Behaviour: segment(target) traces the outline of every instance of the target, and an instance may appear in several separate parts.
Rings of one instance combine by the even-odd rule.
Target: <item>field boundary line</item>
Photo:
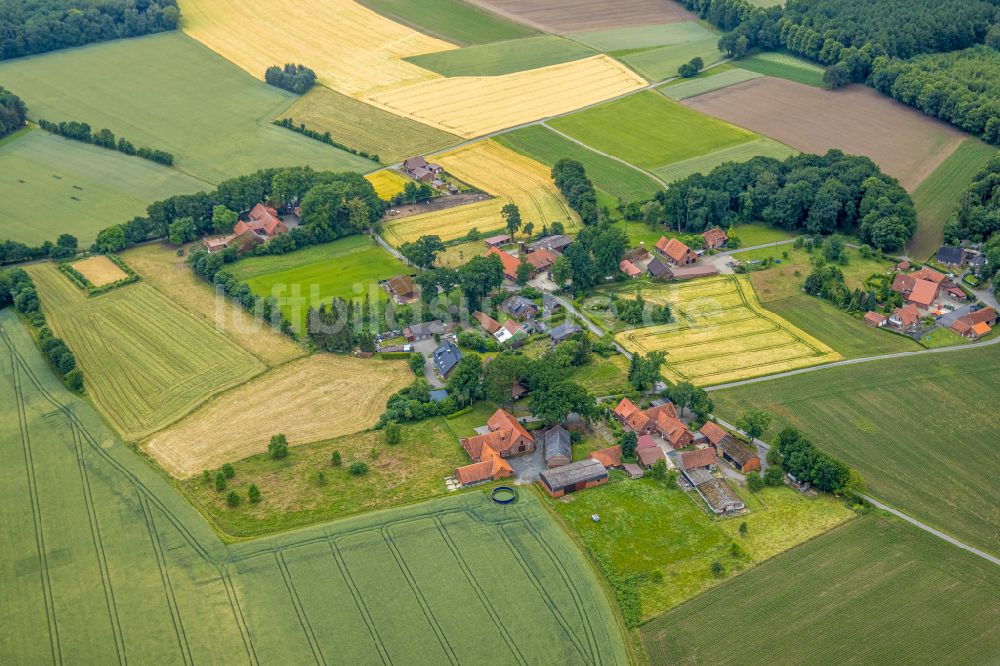
[[[654,173],[646,170],[621,158],[609,154],[599,150],[551,126],[547,122],[548,118],[538,121],[538,124],[555,133],[563,138],[572,142],[596,154],[620,163],[651,178],[665,189],[669,187],[667,182]]]
[[[377,651],[383,664],[393,664],[391,659],[367,607],[351,576],[343,557],[336,543],[336,536],[328,532],[325,539],[330,548],[339,571],[351,595],[360,614],[368,629]]]
[[[287,567],[282,550],[276,548],[273,554],[278,567],[302,629],[307,639],[316,662],[325,666],[328,663],[320,648],[313,629],[302,604]]]

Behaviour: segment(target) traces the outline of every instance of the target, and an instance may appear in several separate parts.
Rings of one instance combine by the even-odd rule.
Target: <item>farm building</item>
[[[678,266],[682,266],[691,264],[697,262],[697,254],[682,242],[675,238],[668,239],[662,236],[655,247],[667,260],[671,264]]]
[[[658,460],[666,460],[666,457],[661,448],[653,446],[640,450],[636,453],[640,466],[645,469],[652,467]]]
[[[538,307],[534,302],[521,296],[516,295],[512,295],[502,303],[501,309],[511,316],[519,320],[531,319],[537,316],[538,312]]]
[[[462,357],[462,355],[457,346],[448,339],[433,352],[433,361],[438,374],[443,378],[447,378],[458,364]]]
[[[727,433],[716,446],[716,450],[721,457],[732,465],[741,472],[745,474],[751,471],[760,471],[761,467],[761,463],[759,457],[745,444]]]
[[[482,462],[484,455],[494,453],[501,458],[507,458],[535,451],[535,440],[514,416],[502,409],[498,409],[487,422],[487,433],[460,440],[463,447],[473,462]]]
[[[558,497],[606,483],[608,479],[608,471],[597,459],[590,458],[552,469],[546,469],[540,473],[540,482],[547,492],[553,497]]]
[[[582,331],[582,329],[571,321],[567,321],[562,324],[550,330],[549,335],[552,342],[556,344],[565,340]]]
[[[419,287],[414,281],[413,277],[408,275],[400,275],[385,281],[384,286],[388,294],[392,296],[396,303],[401,305],[410,303],[419,298],[420,292]]]
[[[502,478],[508,478],[514,474],[510,464],[489,447],[484,446],[481,461],[464,466],[455,469],[455,477],[463,487],[485,482],[498,480]]]
[[[559,255],[551,250],[543,248],[538,250],[532,251],[525,256],[525,260],[532,265],[534,272],[544,272],[551,268],[554,263],[558,259]]]
[[[640,435],[649,435],[655,433],[663,437],[676,449],[692,444],[693,435],[678,418],[675,406],[668,402],[641,411],[627,396],[616,407],[613,414],[614,418],[621,423],[624,429],[633,431]]]
[[[863,320],[866,325],[878,328],[883,326],[887,323],[888,319],[885,315],[874,311],[868,311],[864,316]]]
[[[970,339],[977,339],[989,333],[997,322],[998,317],[996,312],[991,308],[987,307],[967,314],[959,318],[952,324],[951,329],[956,333]]]
[[[917,308],[914,304],[910,303],[903,307],[897,308],[889,318],[887,323],[901,332],[913,332],[920,329],[920,314]]]
[[[641,276],[642,272],[635,264],[625,259],[620,262],[619,269],[630,278],[635,278]]]
[[[568,464],[572,462],[571,438],[569,432],[561,426],[557,425],[544,433],[543,437],[544,455],[546,467],[550,469]]]
[[[719,515],[739,512],[745,510],[745,504],[727,483],[722,479],[713,478],[695,485],[696,489],[714,513]]]
[[[605,467],[609,469],[622,467],[621,457],[622,453],[621,446],[618,445],[594,451],[589,454],[589,458],[599,461]]]
[[[627,430],[630,430],[640,435],[648,435],[655,429],[655,425],[643,411],[638,408],[629,398],[624,397],[616,407],[613,413],[614,418]]]
[[[484,239],[484,243],[487,248],[499,248],[511,242],[511,236],[504,234],[500,235],[497,235]]]
[[[947,276],[938,271],[925,266],[916,272],[912,274],[912,277],[917,280],[926,280],[937,284],[941,284],[947,280]]]
[[[644,475],[644,471],[639,465],[628,463],[623,466],[624,470],[629,476],[633,480],[642,478]]]
[[[637,440],[636,451],[641,450],[647,448],[656,447],[655,441],[651,435],[646,434],[638,436]]]
[[[705,249],[718,249],[727,245],[729,239],[727,233],[719,227],[717,226],[702,232],[701,236],[704,240],[704,245]]]
[[[684,471],[692,469],[707,469],[716,466],[718,461],[714,449],[710,448],[705,448],[692,451],[685,451],[680,454],[680,469]]]
[[[960,267],[966,263],[967,257],[966,251],[960,247],[955,247],[944,245],[938,251],[936,257],[937,262],[944,265]]]
[[[728,431],[712,421],[708,421],[701,427],[699,431],[708,441],[713,446],[717,446],[722,439],[729,435]]]
[[[911,291],[906,297],[908,302],[915,304],[919,307],[928,308],[937,300],[940,288],[939,284],[929,280],[917,279]]]
[[[907,260],[904,260],[899,262],[896,266],[896,271],[906,271],[910,270],[911,266],[911,262]]]
[[[445,323],[440,320],[433,320],[433,321],[416,324],[404,328],[403,333],[405,339],[409,342],[413,342],[428,339],[436,335],[444,335],[450,333],[454,330],[455,326],[452,322]]]
[[[501,326],[496,320],[480,311],[473,313],[473,317],[488,334],[493,335],[500,330]]]
[[[647,265],[647,271],[653,279],[658,280],[663,279],[667,279],[671,277],[667,263],[663,259],[656,255]]]
[[[512,255],[495,247],[491,247],[488,251],[487,255],[495,255],[499,257],[503,268],[504,276],[513,281],[517,279],[517,271],[520,261]]]
[[[428,163],[423,156],[417,156],[409,158],[403,162],[403,169],[407,175],[420,182],[432,182],[443,170],[441,166],[433,163]]]
[[[700,266],[667,267],[666,273],[671,278],[677,280],[685,280],[718,275],[720,271],[713,265],[702,265]]]
[[[527,248],[529,252],[533,252],[541,250],[546,250],[561,254],[572,243],[572,239],[565,235],[554,235],[545,237],[528,245]]]
[[[238,220],[233,229],[233,233],[238,237],[249,230],[262,239],[269,239],[288,232],[288,228],[281,220],[276,209],[259,203],[248,213],[248,221]]]
[[[265,241],[252,231],[248,229],[241,234],[231,234],[224,236],[207,237],[202,240],[203,245],[209,253],[219,252],[229,248],[235,246],[239,255],[245,254],[253,250],[256,245],[262,244]]]
[[[916,278],[909,274],[897,273],[894,278],[891,287],[892,291],[902,294],[906,299],[912,291],[916,282]]]

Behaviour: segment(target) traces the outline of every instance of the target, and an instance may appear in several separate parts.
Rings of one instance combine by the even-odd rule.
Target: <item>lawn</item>
[[[748,58],[738,61],[738,66],[743,69],[760,74],[789,80],[811,86],[822,87],[824,69],[820,66],[805,60],[783,53],[766,52],[753,55]]]
[[[505,40],[513,40],[538,34],[536,30],[458,0],[423,0],[416,2],[409,0],[362,0],[361,4],[399,23],[410,26],[426,34],[461,45],[490,43]]]
[[[717,587],[646,624],[641,630],[642,641],[651,663],[787,663],[800,654],[807,636],[809,660],[816,663],[857,664],[894,663],[923,664],[948,663],[976,665],[992,661],[1000,650],[1000,635],[994,630],[1000,615],[996,601],[1000,594],[1000,578],[995,567],[899,520],[874,515],[850,522]]]
[[[594,50],[576,42],[553,35],[523,38],[410,57],[408,61],[446,77],[473,76],[497,76],[571,61],[595,55]]]
[[[286,110],[295,96],[255,79],[180,32],[104,43],[0,63],[0,78],[26,102],[31,119],[43,118],[52,121],[74,120],[88,122],[95,130],[105,127],[139,145],[146,145],[173,153],[177,169],[206,182],[203,186],[267,167],[309,165],[317,169],[369,171],[375,166],[372,162],[270,124],[270,120]],[[106,217],[103,226],[128,220]],[[156,198],[135,192],[149,203]]]
[[[548,122],[551,126],[603,152],[614,155],[643,168],[652,169],[750,141],[757,137],[753,133],[713,119],[700,113],[694,112],[652,91],[647,91]]]
[[[769,157],[777,159],[784,159],[792,155],[798,154],[798,151],[768,137],[762,137],[755,140],[676,162],[666,166],[655,169],[654,173],[666,182],[670,183],[680,180],[696,173],[706,174],[716,167],[727,162],[745,162],[757,156]]]
[[[60,233],[74,234],[85,247],[95,239],[98,231],[112,224],[125,222],[144,213],[148,203],[176,194],[191,193],[207,188],[206,184],[180,172],[140,158],[62,138],[40,130],[24,130],[0,141],[0,196],[4,201],[6,225],[3,238],[33,245],[55,240]]]
[[[678,76],[678,67],[699,56],[707,66],[723,59],[724,55],[718,48],[719,35],[705,30],[706,35],[695,41],[658,47],[634,52],[628,51],[614,54],[622,61],[650,81],[655,82]]]
[[[750,272],[749,275],[763,303],[767,303],[802,293],[802,286],[805,279],[813,270],[811,261],[816,256],[822,255],[818,249],[811,254],[804,249],[796,249],[791,244],[736,253],[733,257],[741,261],[760,261],[771,258],[781,262],[763,270]],[[861,256],[860,252],[852,248],[845,248],[844,253],[848,260],[848,264],[837,266],[843,272],[848,289],[863,288],[865,281],[875,275],[884,275],[893,268],[894,262],[873,256],[867,259]]]
[[[583,164],[589,177],[596,187],[614,197],[629,201],[644,201],[650,199],[660,188],[656,182],[642,172],[599,154],[561,136],[547,127],[540,125],[532,125],[496,137],[495,141],[509,148],[552,167],[558,160],[565,158],[575,159]]]
[[[377,155],[384,164],[392,164],[413,156],[434,152],[460,142],[460,138],[454,135],[348,97],[323,86],[316,86],[283,113],[282,117],[291,118],[297,123],[304,123],[307,128],[321,132],[329,132],[334,140],[356,149]]]
[[[193,507],[162,476],[114,437],[88,403],[62,389],[10,309],[0,314],[4,352],[0,360],[2,422],[22,425],[0,431],[0,453],[22,464],[4,466],[0,474],[5,529],[0,532],[0,560],[6,583],[0,587],[0,619],[6,628],[0,641],[7,662],[22,664],[58,661],[61,654],[86,663],[119,663],[134,655],[154,663],[290,663],[382,660],[391,663],[519,663],[528,655],[550,663],[626,664],[629,660],[615,614],[594,570],[531,493],[522,492],[518,504],[501,509],[480,490],[230,545],[223,543]],[[280,499],[272,492],[251,510],[245,497],[235,512],[256,510]],[[331,496],[343,480],[330,474]],[[498,557],[510,566],[495,568]]]
[[[748,70],[736,68],[714,68],[704,72],[703,75],[690,79],[678,79],[657,88],[658,92],[671,99],[678,101],[747,81],[763,75]]]
[[[713,392],[717,415],[731,422],[749,408],[769,409],[777,418],[767,438],[789,424],[801,429],[818,447],[860,471],[870,494],[962,541],[1000,555],[1000,487],[994,481],[993,471],[1000,462],[1000,451],[995,445],[999,422],[995,408],[999,390],[994,378],[1000,367],[1000,352],[994,347],[863,363]]]
[[[767,488],[757,496],[747,496],[752,511],[748,515],[725,520],[713,519],[690,497],[677,487],[648,478],[631,482],[622,472],[612,472],[613,480],[606,485],[573,494],[563,499],[546,501],[595,558],[610,580],[635,579],[640,611],[635,619],[647,620],[720,583],[724,580],[784,550],[810,539],[851,518],[854,514],[840,502],[827,496],[808,499],[788,488]],[[711,563],[717,560],[723,564],[725,572],[721,579],[711,575]],[[739,523],[746,521],[748,526],[747,537],[739,536]],[[734,543],[739,544],[740,553],[735,557],[731,548]],[[600,516],[599,523],[592,520],[594,513]]]
[[[260,296],[278,298],[281,310],[300,335],[304,332],[308,307],[315,308],[338,297],[350,300],[362,300],[366,295],[374,304],[387,300],[387,295],[379,286],[379,282],[410,271],[408,267],[383,249],[372,244],[371,238],[365,235],[356,235],[332,242],[314,246],[283,255],[246,258],[232,265],[228,272],[248,283],[252,291]]]
[[[53,264],[34,264],[28,270],[36,284],[43,309],[54,332],[65,340],[76,356],[84,375],[88,394],[102,413],[126,440],[139,440],[179,419],[216,393],[246,381],[264,369],[261,362],[207,322],[190,313],[147,283],[138,282],[92,298],[87,297]]]
[[[927,348],[932,349],[946,347],[960,346],[971,343],[968,339],[960,335],[949,329],[939,327],[921,337],[920,344]]]
[[[916,233],[907,246],[908,255],[922,261],[935,254],[942,242],[944,224],[954,211],[960,196],[976,175],[997,152],[997,148],[974,138],[968,138],[913,192],[913,200],[917,210],[918,226]]]

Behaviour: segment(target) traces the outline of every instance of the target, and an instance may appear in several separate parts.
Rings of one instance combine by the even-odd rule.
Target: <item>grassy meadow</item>
[[[720,68],[709,69],[700,76],[689,79],[679,79],[658,87],[657,91],[669,98],[678,101],[747,81],[762,76],[761,74],[738,68]]]
[[[497,76],[571,61],[595,55],[596,51],[576,42],[554,35],[542,35],[534,37],[505,41],[410,57],[408,61],[446,77],[473,76]]]
[[[414,28],[425,34],[461,45],[485,44],[499,41],[523,38],[538,34],[536,30],[458,0],[426,0],[416,3],[411,0],[362,0],[361,4],[397,22]]]
[[[21,131],[0,141],[0,196],[4,200],[6,223],[2,238],[35,245],[54,240],[61,232],[76,235],[82,245],[90,245],[100,230],[115,223],[121,223],[144,213],[149,203],[176,194],[197,192],[208,187],[206,183],[147,160],[60,137],[36,129]]]
[[[1000,453],[994,444],[1000,421],[994,408],[999,392],[994,378],[1000,366],[1000,351],[993,347],[881,361],[835,368],[713,392],[717,415],[731,422],[749,408],[769,409],[777,418],[766,439],[788,424],[798,428],[822,449],[860,471],[869,494],[958,539],[995,554],[1000,554],[1000,491],[991,472],[1000,462]]]
[[[824,68],[815,64],[788,54],[768,52],[756,54],[739,61],[738,66],[743,69],[760,74],[777,78],[781,78],[807,85],[822,87]]]
[[[653,170],[655,174],[668,183],[677,181],[696,173],[707,173],[716,167],[727,162],[744,162],[758,156],[769,157],[777,159],[783,159],[799,153],[798,151],[768,137],[763,137],[747,142],[676,162]]]
[[[373,244],[369,236],[356,235],[325,244],[317,245],[283,255],[250,257],[236,263],[228,270],[231,274],[247,282],[254,293],[264,297],[278,297],[281,310],[300,334],[304,333],[308,307],[315,307],[339,297],[349,300],[362,300],[367,294],[373,304],[387,300],[387,295],[379,286],[378,282],[412,270],[383,249]]]
[[[22,423],[0,433],[0,452],[23,463],[0,470],[5,529],[0,534],[0,567],[7,581],[0,588],[0,650],[11,663],[44,663],[67,657],[89,663],[119,663],[134,659],[162,663],[259,663],[349,660],[359,664],[382,657],[388,662],[519,663],[527,654],[547,662],[625,664],[629,662],[617,619],[595,571],[530,492],[515,505],[501,509],[480,490],[237,544],[225,545],[193,507],[162,476],[114,437],[87,402],[62,389],[11,310],[0,313],[0,384],[0,409],[5,421]],[[480,566],[499,556],[511,565],[500,572]],[[263,494],[259,507],[279,500],[278,495]]]
[[[705,30],[707,34],[699,39],[685,43],[668,45],[633,52],[629,51],[615,54],[619,59],[651,82],[655,82],[678,76],[678,68],[695,57],[700,57],[707,66],[723,59],[724,55],[718,48],[719,35]]]
[[[174,154],[175,169],[206,182],[202,187],[210,189],[208,184],[266,167],[309,165],[317,169],[369,171],[374,163],[269,123],[284,111],[296,96],[256,80],[203,46],[178,32],[93,45],[0,63],[0,80],[25,100],[31,118],[55,121],[72,120],[88,122],[94,129],[107,128],[139,145],[148,145]]]
[[[1000,650],[1000,635],[994,630],[1000,614],[995,600],[1000,596],[1000,579],[995,566],[896,519],[872,515],[845,524],[703,594],[642,626],[641,639],[651,663],[689,664],[704,663],[787,663],[801,653],[805,636],[810,660],[816,663],[857,664],[892,663],[925,664],[948,663],[973,665],[990,662]]]
[[[680,22],[579,32],[569,35],[573,40],[603,52],[635,51],[663,46],[694,42],[704,38],[712,33],[695,21]]]

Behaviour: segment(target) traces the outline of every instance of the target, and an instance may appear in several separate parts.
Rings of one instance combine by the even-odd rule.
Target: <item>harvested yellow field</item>
[[[99,287],[129,278],[127,273],[105,256],[101,255],[88,258],[72,264],[73,268],[81,274],[95,287]]]
[[[751,378],[841,360],[841,356],[825,345],[761,306],[748,277],[739,275],[707,278],[684,283],[658,285],[642,292],[647,302],[672,305],[675,321],[669,324],[633,329],[619,333],[616,338],[627,350],[638,352],[666,351],[668,356],[663,375],[672,381],[688,381],[704,386]]]
[[[185,32],[261,80],[267,67],[292,62],[305,64],[316,72],[319,82],[339,92],[349,95],[373,94],[382,89],[409,85],[436,78],[436,74],[401,59],[406,57],[456,48],[450,43],[430,37],[386,18],[350,0],[328,0],[303,4],[294,0],[180,0],[182,19],[181,27]]]
[[[621,63],[605,55],[598,55],[590,58],[499,76],[439,78],[366,96],[367,101],[394,113],[467,138],[479,136],[548,117],[565,113],[645,87],[647,83]]]
[[[217,397],[172,426],[150,437],[143,447],[173,476],[183,478],[265,451],[272,434],[284,433],[292,445],[328,439],[361,431],[373,425],[382,411],[389,396],[412,382],[412,373],[405,362],[361,359],[325,354],[317,354],[279,367]]]
[[[378,196],[384,200],[389,201],[395,196],[403,191],[406,183],[411,182],[410,179],[394,171],[387,169],[368,174],[365,177],[373,186]]]
[[[493,199],[438,211],[402,218],[386,224],[385,235],[390,242],[396,245],[415,240],[423,235],[436,234],[446,241],[465,236],[473,228],[483,233],[500,229],[505,225],[499,210],[508,203],[515,203],[519,208],[523,222],[533,222],[537,231],[543,226],[559,220],[568,231],[577,226],[578,217],[572,211],[552,181],[549,168],[543,164],[514,152],[492,141],[483,141],[463,146],[433,158],[451,175],[495,196]]]

